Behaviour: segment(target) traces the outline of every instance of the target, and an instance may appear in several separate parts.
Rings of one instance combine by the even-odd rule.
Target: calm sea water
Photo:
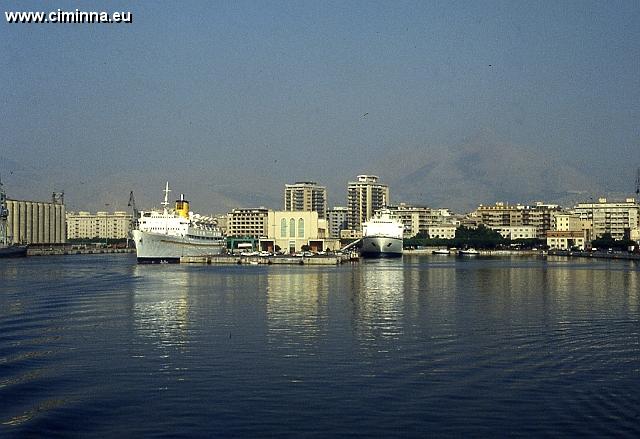
[[[640,436],[640,267],[637,262],[524,258],[459,258],[443,256],[406,256],[400,260],[374,260],[336,267],[136,265],[131,255],[93,255],[0,260],[0,437],[260,437],[265,436],[316,437],[534,436],[563,437]]]

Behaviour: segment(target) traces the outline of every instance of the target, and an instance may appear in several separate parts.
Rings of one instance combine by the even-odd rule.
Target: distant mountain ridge
[[[499,139],[491,131],[485,131],[453,145],[427,145],[417,148],[393,148],[384,157],[377,156],[374,162],[367,156],[357,161],[338,161],[332,175],[318,175],[312,179],[328,188],[329,205],[346,206],[346,184],[360,174],[374,173],[390,187],[392,203],[405,202],[420,205],[449,208],[458,213],[473,211],[479,204],[491,205],[498,201],[526,204],[541,201],[568,206],[600,196],[621,199],[634,194],[623,194],[597,184],[589,174],[547,152],[537,153],[535,148],[519,146]],[[139,209],[147,209],[160,203],[165,182],[169,178],[173,197],[183,193],[193,202],[194,210],[203,213],[225,213],[236,207],[255,207],[282,208],[282,192],[284,184],[299,180],[308,174],[307,164],[300,169],[280,169],[276,172],[259,172],[249,167],[221,171],[207,167],[184,174],[174,175],[161,169],[135,171],[115,170],[99,173],[89,169],[57,169],[41,164],[14,160],[0,156],[0,170],[8,195],[13,198],[48,201],[52,191],[65,190],[65,200],[69,210],[129,210],[127,203],[130,190],[134,191]]]
[[[458,212],[471,211],[480,204],[493,204],[497,201],[528,203],[539,201],[569,205],[588,198],[590,194],[602,193],[602,188],[597,187],[588,176],[569,164],[563,163],[548,154],[535,154],[532,148],[523,148],[497,139],[491,133],[483,132],[454,146],[426,146],[420,149],[398,150],[371,166],[391,188],[392,204],[401,201],[438,207],[448,207]]]

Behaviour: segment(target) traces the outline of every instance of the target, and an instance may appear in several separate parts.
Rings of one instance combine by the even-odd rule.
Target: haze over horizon
[[[346,183],[362,173],[374,173],[390,185],[392,202],[404,201],[463,210],[497,201],[528,203],[534,200],[576,202],[600,195],[631,196],[640,152],[640,3],[633,1],[610,3],[588,1],[544,2],[178,2],[57,2],[5,1],[4,11],[92,10],[132,11],[133,24],[8,24],[5,19],[0,27],[0,50],[5,61],[0,73],[0,174],[11,198],[48,199],[52,191],[64,190],[69,210],[125,209],[131,189],[141,209],[159,204],[167,180],[176,194],[185,193],[198,213],[220,213],[239,206],[281,208],[284,183],[313,180],[328,187],[330,205],[345,205]]]

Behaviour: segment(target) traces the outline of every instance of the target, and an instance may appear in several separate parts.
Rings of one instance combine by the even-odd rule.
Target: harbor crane
[[[134,192],[132,191],[131,190],[129,198],[128,207],[132,207],[132,219],[131,228],[132,230],[137,228],[138,224],[139,212],[137,209],[135,201]]]

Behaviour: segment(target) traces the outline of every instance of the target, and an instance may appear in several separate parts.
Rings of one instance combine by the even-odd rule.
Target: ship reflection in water
[[[188,343],[189,318],[189,292],[191,275],[185,270],[165,270],[152,266],[134,266],[134,274],[138,279],[133,297],[133,316],[135,328],[138,335],[150,341],[159,347],[183,346]]]
[[[375,259],[364,262],[358,271],[354,271],[352,278],[352,291],[354,306],[354,327],[365,344],[380,338],[398,338],[403,331],[404,295],[404,273],[402,261],[398,259]]]

